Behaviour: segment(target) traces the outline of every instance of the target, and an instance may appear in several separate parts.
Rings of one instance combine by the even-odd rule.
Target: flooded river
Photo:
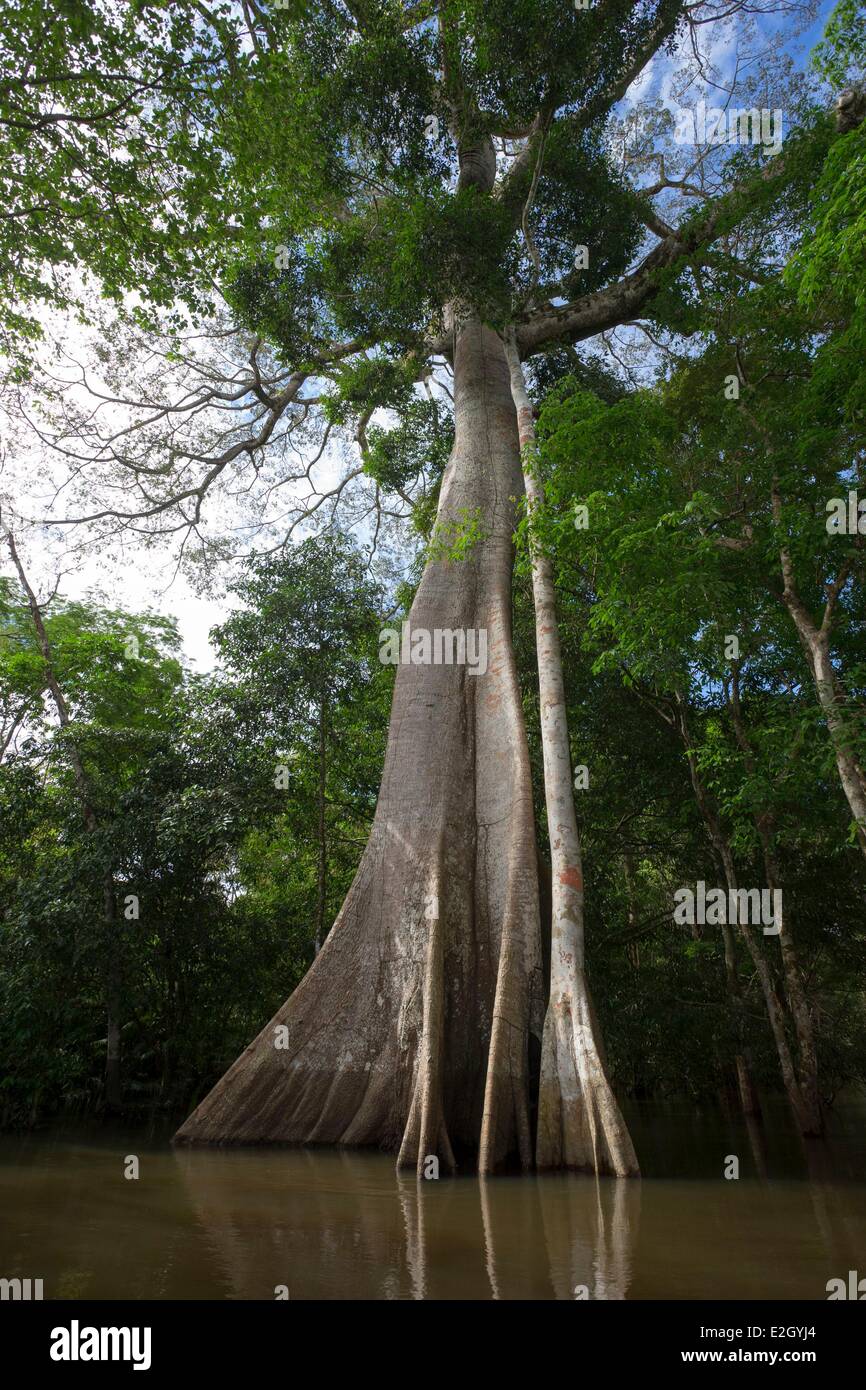
[[[701,1114],[675,1109],[628,1114],[645,1177],[639,1183],[563,1175],[478,1179],[468,1176],[422,1181],[395,1173],[391,1157],[362,1151],[264,1149],[240,1150],[172,1150],[166,1135],[68,1129],[0,1139],[0,1277],[42,1278],[45,1299],[274,1299],[276,1291],[293,1299],[734,1299],[826,1299],[827,1280],[866,1270],[866,1117],[862,1109],[839,1112],[826,1142],[801,1142],[780,1115],[752,1131],[711,1111]]]

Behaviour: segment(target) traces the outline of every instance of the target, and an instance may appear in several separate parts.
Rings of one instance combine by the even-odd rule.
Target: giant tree
[[[786,171],[786,153],[767,159],[761,150],[678,152],[662,119],[635,167],[640,176],[664,152],[654,184],[628,178],[604,134],[611,114],[634,80],[691,25],[692,36],[731,7],[666,0],[600,0],[583,9],[561,0],[438,4],[327,0],[294,7],[243,5],[250,32],[232,47],[228,7],[195,7],[220,35],[226,57],[207,68],[207,99],[197,118],[213,119],[222,152],[219,168],[201,172],[224,192],[227,235],[209,237],[214,272],[248,338],[226,385],[202,370],[193,389],[151,411],[139,396],[124,405],[145,415],[138,444],[127,425],[105,439],[90,420],[81,424],[97,468],[121,469],[129,484],[129,505],[113,496],[86,516],[156,529],[199,529],[208,493],[252,460],[256,482],[265,450],[322,411],[327,428],[353,432],[376,495],[406,500],[413,480],[373,459],[367,427],[375,410],[418,413],[419,382],[441,401],[439,381],[453,373],[454,441],[440,484],[433,544],[409,617],[414,630],[484,631],[487,671],[410,660],[398,668],[381,791],[368,847],[337,921],[306,979],[180,1130],[184,1141],[291,1141],[380,1144],[420,1171],[429,1154],[449,1165],[468,1151],[482,1172],[534,1161],[534,1094],[570,1071],[553,1048],[539,1058],[545,1003],[536,845],[526,739],[510,631],[512,539],[523,483],[504,336],[524,361],[646,315],[688,328],[686,279],[723,253],[744,279],[756,274],[754,253],[737,263],[732,229],[767,206]],[[559,1108],[563,1153],[578,1152],[600,1067],[588,1066],[584,1088]],[[172,153],[183,163],[196,128],[194,115],[172,127]],[[600,1169],[624,1170],[612,1147],[603,1141],[593,1160]],[[808,138],[831,145],[832,121],[818,117]],[[155,427],[162,418],[173,431],[155,462]],[[200,417],[210,408],[218,422],[203,441]],[[197,218],[210,203],[192,181]],[[694,201],[687,216],[677,204],[686,189]]]

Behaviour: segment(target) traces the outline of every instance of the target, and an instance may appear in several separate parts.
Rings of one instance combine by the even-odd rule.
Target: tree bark
[[[735,1014],[739,1049],[734,1057],[734,1062],[741,1108],[745,1115],[757,1116],[761,1114],[760,1103],[752,1072],[752,1064],[750,1051],[744,1040],[744,1016],[742,990],[737,968],[735,938],[730,926],[727,922],[722,928],[724,951],[727,993]]]
[[[483,534],[463,560],[429,559],[410,614],[411,629],[486,629],[487,673],[472,676],[465,665],[398,666],[383,777],[371,835],[349,894],[318,956],[302,983],[177,1132],[178,1142],[282,1142],[375,1145],[398,1152],[398,1164],[423,1171],[425,1157],[436,1156],[449,1169],[465,1153],[482,1172],[532,1163],[531,1081],[538,1064],[543,1008],[537,860],[528,750],[511,639],[511,572],[515,503],[522,486],[515,417],[501,341],[475,318],[455,326],[455,445],[443,480],[438,519],[445,532],[480,516]]]
[[[113,876],[110,870],[104,876],[103,893],[104,918],[107,931],[106,988],[106,1021],[105,1106],[109,1111],[118,1112],[122,1107],[121,1040],[122,987],[121,952],[118,937],[118,923],[117,904]]]
[[[327,874],[327,850],[325,804],[327,761],[327,720],[328,706],[327,695],[323,689],[320,697],[318,727],[318,773],[317,796],[317,837],[318,845],[316,922],[314,945],[314,955],[318,955],[321,949],[325,926],[326,888]]]
[[[825,717],[843,792],[850,807],[861,852],[866,856],[866,782],[852,747],[837,689],[837,677],[830,657],[829,634],[815,625],[807,609],[786,586],[785,601],[805,648],[819,705]]]
[[[806,654],[820,708],[825,716],[842,789],[852,813],[857,840],[862,853],[866,858],[866,776],[852,748],[844,716],[844,702],[840,696],[840,686],[830,655],[830,638],[838,600],[848,572],[845,566],[829,590],[820,627],[815,622],[798,590],[792,557],[784,545],[780,551],[780,564],[783,582],[782,600],[793,621]],[[782,504],[778,481],[774,478],[771,497],[773,516],[777,525],[781,524]]]
[[[543,489],[535,474],[535,434],[532,405],[526,387],[514,334],[505,343],[522,453],[529,520],[545,790],[552,869],[552,917],[550,995],[544,1028],[536,1158],[539,1168],[565,1167],[628,1176],[640,1174],[636,1155],[607,1074],[585,969],[582,859],[574,804],[569,739],[552,566],[546,551],[532,539],[533,514],[543,503]]]
[[[818,1084],[817,1056],[812,1020],[796,946],[791,932],[789,915],[783,907],[777,921],[785,991],[797,1038],[799,1083],[809,1134],[817,1135],[824,1131]],[[761,844],[767,885],[771,892],[782,887],[780,870],[776,854],[774,817],[768,806],[754,812],[754,821]],[[739,669],[733,665],[729,702],[736,739],[743,755],[747,772],[753,777],[757,771],[757,763],[743,716],[739,690]]]
[[[776,990],[768,962],[750,925],[741,921],[736,925],[753,963],[764,997],[766,1011],[775,1045],[786,1094],[796,1121],[803,1134],[812,1134],[813,1118],[805,1102],[786,1033],[784,1008]],[[711,842],[722,863],[729,892],[736,892],[739,886],[732,850],[719,818],[702,782],[690,737],[684,700],[680,694],[677,701],[681,736],[685,746],[695,795]]]

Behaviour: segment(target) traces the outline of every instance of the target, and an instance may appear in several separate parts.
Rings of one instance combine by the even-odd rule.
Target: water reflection
[[[866,1191],[861,1123],[825,1142],[802,1142],[771,1125],[735,1130],[687,1115],[679,1125],[656,1113],[639,1131],[646,1176],[641,1182],[559,1175],[478,1180],[469,1176],[426,1181],[395,1173],[390,1156],[351,1150],[176,1150],[138,1135],[0,1139],[0,1277],[42,1277],[49,1298],[140,1298],[274,1299],[276,1286],[287,1285],[291,1299],[696,1299],[826,1298],[826,1282],[855,1269],[866,1275]],[[124,1180],[124,1155],[140,1154],[140,1180]],[[740,1179],[724,1179],[727,1157],[740,1157]]]
[[[542,1188],[542,1211],[546,1244],[554,1292],[557,1299],[579,1298],[621,1300],[626,1298],[631,1283],[634,1253],[637,1245],[642,1188],[642,1184],[622,1179],[579,1182],[565,1178],[565,1192],[558,1192],[552,1179],[547,1178]]]
[[[629,1291],[641,1200],[641,1183],[568,1176],[425,1181],[384,1167],[382,1160],[363,1153],[296,1151],[283,1155],[284,1177],[278,1202],[268,1201],[274,1177],[273,1163],[250,1164],[251,1154],[180,1150],[176,1156],[196,1218],[208,1237],[234,1298],[272,1297],[275,1286],[286,1283],[292,1297],[560,1299],[623,1299]]]

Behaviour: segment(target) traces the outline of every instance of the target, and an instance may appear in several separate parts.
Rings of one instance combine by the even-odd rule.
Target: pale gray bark
[[[808,611],[789,588],[786,581],[785,601],[805,648],[819,705],[825,717],[837,767],[840,783],[852,814],[858,845],[866,858],[866,782],[853,747],[849,723],[846,719],[844,707],[839,698],[838,682],[830,654],[828,632],[814,624]]]
[[[326,787],[327,775],[327,726],[328,698],[326,692],[321,690],[318,713],[318,770],[317,793],[317,892],[314,955],[319,953],[324,935],[325,922],[327,871]]]
[[[536,848],[528,749],[511,640],[512,538],[522,483],[514,412],[502,344],[473,317],[455,326],[455,445],[440,492],[439,521],[445,534],[479,516],[484,534],[463,561],[429,560],[410,614],[412,628],[487,629],[487,674],[471,676],[464,665],[398,667],[382,784],[371,836],[349,894],[326,941],[303,982],[180,1129],[179,1141],[373,1144],[399,1153],[399,1163],[422,1171],[426,1155],[437,1155],[445,1168],[466,1154],[481,1172],[532,1163],[531,1071],[540,1050],[543,1003]],[[288,1028],[288,1049],[275,1047],[277,1026]]]
[[[780,551],[780,565],[783,583],[782,599],[796,628],[809,665],[818,702],[826,720],[841,786],[852,813],[857,841],[866,858],[866,777],[854,750],[839,680],[831,659],[830,642],[840,595],[849,574],[847,566],[843,564],[835,581],[828,589],[820,625],[816,622],[800,594],[790,551],[783,545]],[[774,521],[779,525],[782,515],[782,502],[778,481],[774,478],[771,497]],[[766,441],[767,432],[752,412],[741,407]]]
[[[534,469],[535,435],[532,406],[526,388],[516,340],[512,334],[505,343],[524,465],[524,482],[529,520],[545,790],[552,869],[552,906],[550,994],[544,1032],[536,1154],[538,1167],[569,1167],[626,1176],[639,1174],[634,1148],[607,1075],[589,992],[585,966],[582,859],[574,804],[569,738],[552,566],[547,553],[532,538],[533,513],[543,502],[542,487]]]

